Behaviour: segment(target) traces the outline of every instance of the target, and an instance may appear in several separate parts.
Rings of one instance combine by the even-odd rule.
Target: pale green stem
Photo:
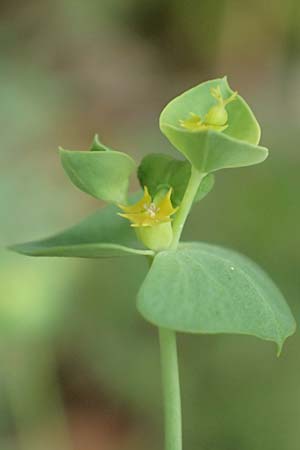
[[[176,333],[172,330],[163,328],[159,328],[159,333],[161,360],[162,382],[163,390],[165,425],[165,450],[182,450],[182,430],[181,407],[180,388],[178,364],[176,337]],[[199,171],[192,166],[190,179],[180,206],[173,224],[173,239],[170,249],[177,249],[183,228],[193,203],[196,194],[201,182],[206,174]],[[151,257],[150,266],[152,261]]]
[[[161,363],[162,379],[164,403],[165,429],[165,450],[182,450],[182,435],[181,412],[180,386],[179,379],[178,364],[176,340],[176,335],[174,331],[168,329],[160,328],[159,333],[161,357]]]
[[[185,223],[193,203],[194,199],[199,187],[201,182],[206,175],[206,173],[202,173],[192,166],[191,171],[191,175],[183,198],[179,209],[174,220],[173,227],[173,240],[170,249],[176,249],[178,245],[183,229]]]

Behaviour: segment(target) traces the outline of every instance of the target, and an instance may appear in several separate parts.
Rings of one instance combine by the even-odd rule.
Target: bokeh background
[[[58,144],[70,149],[87,149],[96,131],[107,145],[128,153],[138,161],[148,152],[171,152],[176,155],[158,129],[158,117],[162,108],[170,99],[186,89],[207,79],[228,74],[230,85],[242,94],[253,108],[263,128],[262,143],[271,149],[270,158],[261,166],[218,172],[215,188],[193,213],[185,229],[185,239],[200,239],[234,248],[248,255],[262,265],[283,290],[297,320],[300,314],[299,198],[300,140],[300,4],[298,0],[253,0],[249,2],[237,0],[87,0],[83,2],[67,0],[20,1],[2,0],[0,4],[0,206],[0,246],[45,236],[72,224],[101,205],[72,186],[60,166],[57,153]],[[141,319],[135,309],[135,294],[146,272],[146,264],[133,257],[118,260],[32,259],[10,253],[3,249],[0,255],[0,450],[148,450],[163,447],[163,428],[157,331]],[[298,450],[300,437],[300,338],[297,334],[288,340],[279,360],[272,344],[243,336],[179,336],[184,422],[184,448],[190,450]],[[132,191],[138,184],[133,179]]]

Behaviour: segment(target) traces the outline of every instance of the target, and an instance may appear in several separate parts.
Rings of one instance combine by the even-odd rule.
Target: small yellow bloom
[[[144,194],[143,198],[133,205],[119,205],[120,209],[122,209],[124,213],[117,213],[121,216],[131,221],[131,226],[134,227],[152,227],[152,226],[171,221],[171,216],[176,212],[178,208],[173,208],[171,201],[172,188],[171,187],[164,197],[157,202],[153,201],[150,195],[146,186],[144,186]]]
[[[179,120],[181,126],[191,131],[197,131],[205,129],[207,129],[207,127],[201,119],[201,117],[200,116],[196,114],[191,112],[189,118],[184,120]]]
[[[203,121],[200,116],[194,113],[190,113],[190,118],[183,120],[178,121],[182,127],[187,129],[191,131],[201,131],[205,130],[212,129],[216,131],[222,131],[226,129],[228,125],[228,114],[226,110],[226,106],[230,103],[235,100],[237,96],[237,92],[234,92],[231,96],[224,100],[222,94],[219,84],[216,88],[211,87],[210,92],[212,96],[217,100],[217,104],[210,108],[205,116]]]

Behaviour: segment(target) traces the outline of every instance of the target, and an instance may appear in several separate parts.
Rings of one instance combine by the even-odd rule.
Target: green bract
[[[112,203],[126,203],[130,175],[132,174],[136,167],[135,162],[127,154],[120,152],[111,150],[107,147],[101,144],[96,136],[90,151],[71,151],[60,148],[60,155],[62,164],[71,181],[81,190],[99,199]]]
[[[251,110],[244,100],[239,96],[227,106],[228,116],[228,126],[223,132],[211,130],[192,131],[185,129],[179,123],[193,113],[203,117],[214,104],[214,100],[209,89],[220,86],[224,98],[228,97],[234,93],[229,86],[226,77],[203,83],[187,91],[170,102],[163,110],[160,117],[160,128],[169,140],[191,163],[197,170],[206,173],[226,168],[252,165],[263,161],[268,156],[268,150],[257,145],[260,139],[260,128]]]
[[[257,265],[247,258],[237,253],[227,249],[208,244],[195,242],[181,244],[177,250],[170,250],[164,251],[157,255],[138,295],[138,309],[145,318],[157,326],[189,333],[236,333],[252,335],[276,342],[280,350],[285,339],[295,331],[295,321],[281,293],[270,279]]]

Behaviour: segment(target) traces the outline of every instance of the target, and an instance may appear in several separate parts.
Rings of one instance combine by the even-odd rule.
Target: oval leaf
[[[276,342],[280,350],[285,339],[295,331],[295,322],[289,308],[280,292],[268,276],[257,265],[247,258],[230,250],[204,243],[184,243],[176,250],[163,251],[155,257],[153,264],[138,294],[138,309],[146,319],[158,326],[189,333],[236,333],[253,335],[263,339]]]
[[[212,130],[192,131],[185,129],[180,125],[180,121],[189,117],[190,113],[194,113],[203,118],[210,108],[214,105],[215,101],[210,92],[210,88],[220,86],[224,98],[229,97],[233,92],[229,86],[226,78],[212,80],[201,84],[189,90],[170,102],[161,113],[160,120],[160,128],[173,145],[199,170],[203,172],[209,172],[225,168],[245,166],[259,163],[266,159],[268,152],[266,148],[257,146],[260,138],[260,128],[251,110],[244,100],[239,96],[231,103],[227,105],[228,119],[228,127],[222,132]]]
[[[146,185],[152,197],[154,197],[158,190],[163,187],[165,187],[167,191],[171,186],[173,188],[171,200],[174,206],[178,206],[181,202],[191,175],[191,167],[190,162],[178,160],[168,155],[157,153],[153,153],[144,157],[138,169],[138,177],[142,188]],[[199,201],[203,198],[210,192],[214,185],[214,178],[213,174],[208,174],[203,180],[200,185],[197,193],[195,197],[195,201]]]
[[[64,169],[75,186],[81,190],[99,199],[113,203],[122,203],[126,202],[129,180],[130,176],[136,167],[135,162],[125,153],[114,151],[105,151],[105,147],[101,150],[98,146],[99,140],[97,145],[93,144],[92,151],[71,151],[60,148],[60,155],[62,164]]]
[[[10,249],[23,254],[31,256],[52,256],[71,257],[100,258],[132,254],[143,255],[153,255],[152,251],[144,249],[140,246],[133,229],[126,220],[117,215],[118,210],[115,206],[111,205],[99,210],[82,221],[78,224],[63,231],[51,237],[41,240],[11,246]]]

